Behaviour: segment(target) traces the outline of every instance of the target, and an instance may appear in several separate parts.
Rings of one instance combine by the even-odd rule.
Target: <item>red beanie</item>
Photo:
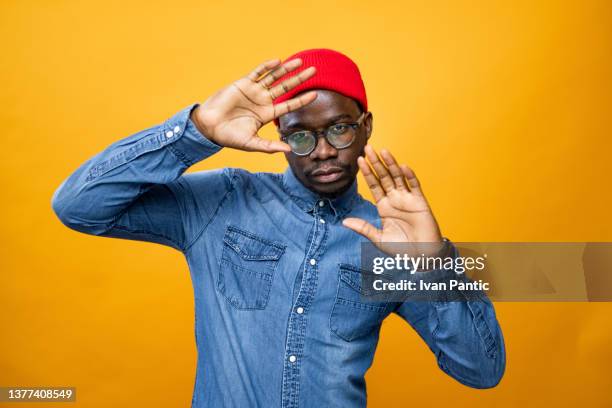
[[[272,86],[276,85],[281,82],[295,75],[305,69],[311,66],[315,67],[316,71],[315,75],[295,88],[275,99],[273,104],[277,104],[287,100],[307,90],[316,89],[324,89],[334,91],[350,98],[354,99],[360,103],[363,110],[367,112],[367,99],[364,84],[357,66],[350,58],[339,52],[329,49],[309,49],[297,53],[287,58],[284,62],[297,58],[302,59],[302,65],[298,68],[275,81]],[[278,119],[275,119],[275,123],[278,127]]]

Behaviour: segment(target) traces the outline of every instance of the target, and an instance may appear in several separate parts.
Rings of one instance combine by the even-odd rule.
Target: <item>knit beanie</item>
[[[322,89],[334,91],[359,102],[363,111],[367,111],[367,99],[364,84],[357,66],[350,58],[340,52],[329,49],[309,49],[297,53],[287,58],[284,62],[297,58],[302,59],[302,65],[294,71],[286,74],[275,81],[271,86],[274,86],[311,66],[316,67],[316,74],[288,92],[274,99],[274,105],[287,100],[305,91],[313,89]],[[279,125],[278,119],[275,119],[275,125]]]

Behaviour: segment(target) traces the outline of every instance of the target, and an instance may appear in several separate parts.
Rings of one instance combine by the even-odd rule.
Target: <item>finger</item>
[[[286,74],[293,71],[302,65],[302,60],[298,58],[286,62],[276,69],[272,70],[257,82],[266,88],[267,88],[273,83],[277,80],[282,77]]]
[[[247,143],[243,146],[243,150],[250,151],[254,151],[267,153],[286,152],[290,152],[291,148],[288,144],[278,140],[272,140],[264,139],[258,136],[255,136],[248,140]]]
[[[368,222],[362,219],[358,218],[349,217],[342,220],[342,224],[346,227],[362,235],[368,239],[373,242],[380,242],[382,235],[382,231],[378,229]]]
[[[274,114],[275,119],[285,114],[296,110],[310,103],[316,99],[317,95],[316,91],[312,91],[305,93],[274,106],[275,109]]]
[[[372,194],[375,202],[381,201],[380,200],[385,197],[385,193],[379,181],[372,171],[364,157],[359,156],[357,160],[360,169]]]
[[[411,192],[419,195],[423,196],[423,193],[421,189],[419,180],[417,179],[416,175],[412,169],[406,165],[401,165],[400,167],[406,179]]]
[[[378,156],[372,147],[366,144],[365,149],[366,156],[371,164],[385,192],[388,192],[395,188],[394,182],[392,178],[386,168],[384,164],[379,160]]]
[[[401,190],[408,191],[408,188],[404,180],[404,175],[402,171],[398,165],[395,159],[391,153],[385,149],[382,149],[380,154],[382,158],[384,163],[387,167],[390,174],[393,180],[396,189]]]
[[[312,66],[302,71],[296,75],[283,81],[279,84],[269,89],[270,95],[273,99],[275,99],[296,87],[304,82],[313,76],[316,72],[316,68]]]
[[[256,67],[252,72],[247,75],[247,78],[254,82],[258,80],[262,75],[274,68],[280,64],[280,59],[273,59],[265,62]]]

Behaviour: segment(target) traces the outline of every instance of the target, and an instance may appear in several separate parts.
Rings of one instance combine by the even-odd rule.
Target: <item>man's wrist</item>
[[[201,105],[197,105],[190,113],[190,119],[193,123],[196,128],[201,134],[204,137],[212,142],[217,144],[211,136],[211,134],[201,121],[198,114],[201,109]]]
[[[436,258],[444,260],[446,258],[452,256],[453,252],[453,248],[452,244],[449,239],[445,238],[441,238],[443,239],[439,243],[435,243],[436,247],[434,251],[430,254],[422,254],[429,258]],[[421,267],[416,269],[416,272],[429,272],[433,269],[428,269]],[[426,245],[434,245],[433,243],[429,243]]]

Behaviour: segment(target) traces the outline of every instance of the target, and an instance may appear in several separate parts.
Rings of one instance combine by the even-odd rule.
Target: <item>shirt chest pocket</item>
[[[347,341],[352,341],[358,338],[374,333],[387,315],[387,308],[388,302],[369,301],[367,298],[373,295],[373,291],[362,287],[362,279],[361,275],[362,271],[356,266],[348,264],[339,264],[338,286],[336,296],[330,317],[330,327],[331,331],[341,338]]]
[[[225,231],[217,284],[218,290],[232,306],[238,309],[264,309],[267,305],[275,271],[282,255],[286,247],[280,243],[265,239],[255,234],[230,225]]]

